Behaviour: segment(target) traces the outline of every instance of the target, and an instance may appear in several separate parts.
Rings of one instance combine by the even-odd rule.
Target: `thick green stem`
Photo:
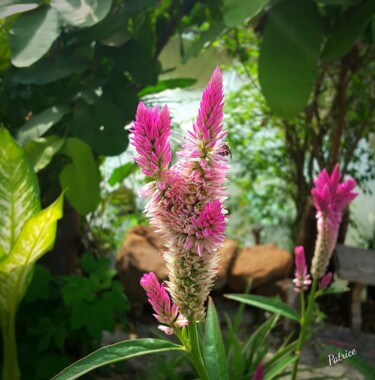
[[[188,329],[190,341],[191,354],[194,365],[198,373],[201,380],[210,380],[209,376],[207,372],[201,352],[200,344],[197,329],[197,325],[193,321],[189,321]]]
[[[3,380],[20,380],[20,373],[18,365],[17,348],[16,342],[15,323],[15,315],[11,313],[5,322],[2,327],[3,341],[4,354],[3,369]]]
[[[295,353],[296,353],[297,358],[294,364],[292,376],[292,380],[296,380],[297,373],[298,369],[298,366],[301,354],[302,346],[303,346],[310,322],[311,315],[313,307],[315,300],[315,294],[317,287],[318,282],[316,278],[313,281],[309,297],[306,313],[305,314],[303,309],[301,312],[301,330],[299,336]],[[304,304],[302,304],[300,309],[304,308]]]

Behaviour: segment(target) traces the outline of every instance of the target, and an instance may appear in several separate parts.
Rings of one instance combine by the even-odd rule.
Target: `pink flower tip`
[[[328,286],[331,282],[333,277],[333,273],[332,272],[328,272],[322,277],[319,283],[319,289],[324,289],[328,287]]]
[[[295,286],[295,290],[296,292],[300,292],[301,290],[305,291],[311,283],[311,276],[308,274],[304,250],[305,249],[301,246],[297,246],[295,249],[295,277],[293,280],[293,282]]]
[[[255,371],[253,376],[253,380],[263,380],[264,378],[264,368],[262,364],[263,363],[259,363]]]

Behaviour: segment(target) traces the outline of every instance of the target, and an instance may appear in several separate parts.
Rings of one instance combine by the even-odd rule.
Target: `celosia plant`
[[[167,240],[164,256],[169,269],[169,279],[167,287],[179,311],[191,322],[204,321],[205,313],[204,305],[214,281],[218,266],[218,250],[223,242],[225,229],[225,213],[224,202],[226,194],[223,185],[226,179],[227,169],[227,155],[223,154],[226,148],[223,138],[226,133],[222,131],[223,103],[222,76],[217,68],[203,94],[196,122],[182,144],[182,149],[178,154],[180,160],[170,167],[171,151],[169,142],[170,130],[170,119],[167,107],[149,109],[141,102],[138,107],[131,140],[138,154],[135,159],[145,174],[154,179],[139,191],[141,196],[152,196],[145,209],[150,221]]]

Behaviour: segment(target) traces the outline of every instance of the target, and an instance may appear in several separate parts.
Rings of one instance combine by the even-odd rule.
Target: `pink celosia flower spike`
[[[311,283],[311,278],[309,274],[307,272],[307,267],[305,257],[304,248],[301,246],[297,246],[295,249],[295,277],[293,280],[293,282],[295,286],[294,290],[298,293],[302,290],[303,291],[307,290],[308,287]]]
[[[144,210],[150,222],[167,240],[164,256],[169,270],[169,279],[167,287],[173,301],[185,317],[194,322],[202,321],[205,316],[205,303],[218,270],[219,250],[224,240],[226,210],[224,204],[226,197],[224,185],[228,168],[227,147],[222,139],[226,133],[222,131],[222,123],[223,96],[221,70],[216,69],[203,94],[196,123],[185,139],[180,154],[180,158],[169,170],[164,163],[169,162],[169,151],[166,160],[159,160],[148,153],[153,142],[152,136],[163,136],[160,131],[153,131],[153,123],[148,120],[155,118],[156,111],[145,110],[141,104],[135,124],[136,148],[140,157],[137,161],[145,174],[150,173],[156,177],[156,181],[143,189],[142,195],[152,195]],[[161,149],[160,157],[168,150]],[[158,128],[162,128],[165,123],[158,123]],[[156,148],[151,151],[159,152]]]
[[[156,276],[153,272],[143,275],[140,281],[141,286],[145,289],[148,299],[155,313],[154,315],[157,320],[164,325],[158,326],[159,329],[163,331],[168,335],[172,335],[175,328],[180,328],[187,325],[188,321],[180,314],[176,305],[174,304],[171,305],[170,299],[163,285],[159,284]]]
[[[314,278],[321,278],[325,273],[336,243],[340,224],[342,219],[343,209],[359,194],[352,191],[356,185],[355,180],[350,178],[340,184],[341,176],[338,164],[336,165],[330,177],[325,169],[321,172],[315,180],[315,188],[312,189],[312,194],[315,206],[317,210],[318,234],[312,265],[312,274]]]
[[[319,289],[324,289],[328,287],[328,286],[331,282],[333,277],[333,273],[331,272],[327,272],[322,278],[319,283]]]
[[[171,160],[172,155],[169,141],[170,131],[170,120],[168,108],[164,106],[159,113],[157,105],[152,109],[148,109],[141,101],[137,108],[136,119],[133,124],[132,131],[130,138],[139,156],[134,158],[141,168],[144,174],[151,177],[159,177],[161,172],[167,169]]]

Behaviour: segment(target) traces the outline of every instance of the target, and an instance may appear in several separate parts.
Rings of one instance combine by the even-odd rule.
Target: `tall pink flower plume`
[[[222,131],[223,103],[222,76],[217,68],[203,94],[196,122],[182,143],[182,150],[178,153],[179,159],[172,167],[168,168],[170,161],[170,150],[167,137],[163,136],[166,130],[169,137],[169,118],[159,116],[166,113],[165,108],[158,114],[157,108],[148,111],[143,104],[139,106],[134,124],[132,142],[138,153],[137,161],[146,175],[152,175],[156,180],[142,188],[141,196],[152,196],[145,208],[145,212],[151,223],[167,240],[164,256],[169,270],[169,279],[167,286],[173,300],[183,315],[194,321],[204,320],[205,312],[204,303],[208,296],[218,269],[218,251],[224,239],[226,211],[224,205],[226,194],[224,186],[228,168],[228,156],[224,154],[226,147],[223,138],[226,133]]]
[[[328,287],[331,282],[333,277],[333,273],[331,272],[327,272],[322,278],[319,283],[319,289],[324,289]]]
[[[176,305],[174,304],[171,305],[170,299],[163,285],[159,284],[156,275],[152,272],[142,276],[140,283],[146,292],[149,302],[153,308],[155,318],[164,325],[157,327],[168,335],[172,335],[175,328],[180,328],[187,325],[188,321],[180,314]]]
[[[145,175],[152,177],[158,177],[160,173],[168,168],[172,155],[169,141],[170,133],[170,120],[168,108],[164,106],[159,113],[157,105],[152,109],[148,109],[141,101],[137,107],[136,119],[133,125],[133,133],[130,138],[139,156],[134,158],[140,167]]]
[[[335,246],[344,208],[359,194],[352,191],[355,187],[356,183],[354,179],[350,178],[340,184],[341,174],[337,163],[330,177],[325,169],[321,172],[315,180],[315,187],[311,191],[317,212],[318,230],[318,236],[312,264],[312,274],[314,278],[319,278],[324,275]]]
[[[264,367],[262,363],[259,363],[259,364],[256,369],[253,376],[253,380],[263,380],[264,378]]]
[[[292,280],[295,286],[294,290],[298,293],[302,290],[303,291],[307,290],[308,287],[311,283],[311,277],[308,273],[307,268],[305,257],[304,248],[301,246],[297,246],[295,249],[295,278]]]

